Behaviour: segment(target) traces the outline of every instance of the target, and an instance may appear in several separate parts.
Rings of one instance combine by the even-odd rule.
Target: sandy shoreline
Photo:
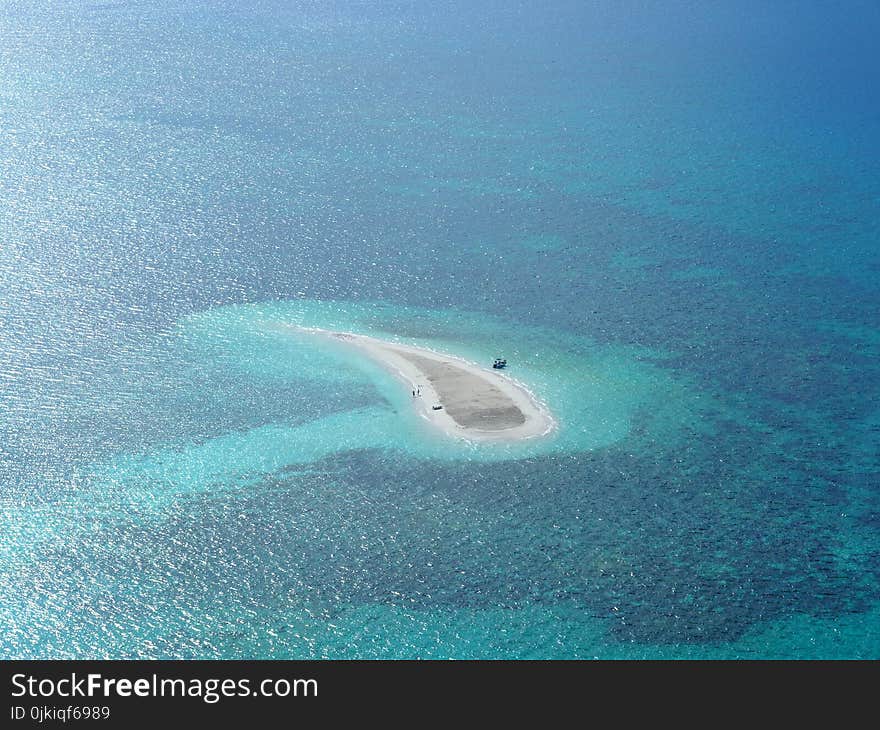
[[[484,368],[460,358],[426,349],[403,345],[363,335],[290,325],[293,329],[331,338],[356,348],[392,372],[412,395],[413,405],[424,419],[450,436],[473,441],[511,442],[548,435],[555,427],[555,422],[549,412],[530,391],[507,375],[490,368]]]

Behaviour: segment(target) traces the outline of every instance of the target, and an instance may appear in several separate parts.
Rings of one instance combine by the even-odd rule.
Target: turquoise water
[[[879,407],[880,102],[874,44],[880,21],[876,5],[852,1],[844,9],[789,3],[398,3],[66,2],[0,3],[0,657],[365,658],[880,658]],[[442,438],[419,422],[406,391],[378,366],[285,323],[346,330],[447,351],[481,363],[501,354],[559,420],[553,436],[517,445],[471,444]]]

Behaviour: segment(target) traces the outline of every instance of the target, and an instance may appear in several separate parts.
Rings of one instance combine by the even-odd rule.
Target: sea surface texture
[[[873,0],[836,3],[652,0],[366,2],[274,0],[0,0],[0,658],[880,658],[880,6]],[[525,443],[472,445],[430,432],[412,410],[411,394],[376,364],[288,324],[356,332],[437,349],[488,365],[497,356],[558,418],[554,435]]]

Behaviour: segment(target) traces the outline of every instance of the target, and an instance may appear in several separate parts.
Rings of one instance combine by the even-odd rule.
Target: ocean
[[[0,0],[0,658],[225,658],[761,659],[880,658],[880,66],[876,53],[880,8],[874,1],[837,3],[653,0],[367,2],[287,0]],[[560,425],[553,437],[509,445],[471,445],[424,432],[401,386],[380,367],[283,329],[285,322],[351,331],[434,348],[487,364],[496,356],[553,411]]]

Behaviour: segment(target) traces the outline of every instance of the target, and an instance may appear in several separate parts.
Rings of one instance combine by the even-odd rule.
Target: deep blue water
[[[877,2],[374,2],[0,1],[0,657],[115,657],[880,658],[880,68],[875,49],[880,20]],[[303,312],[314,319],[446,346],[465,355],[503,350],[560,415],[559,440],[531,451],[490,454],[425,444],[412,437],[389,382],[263,327]]]

